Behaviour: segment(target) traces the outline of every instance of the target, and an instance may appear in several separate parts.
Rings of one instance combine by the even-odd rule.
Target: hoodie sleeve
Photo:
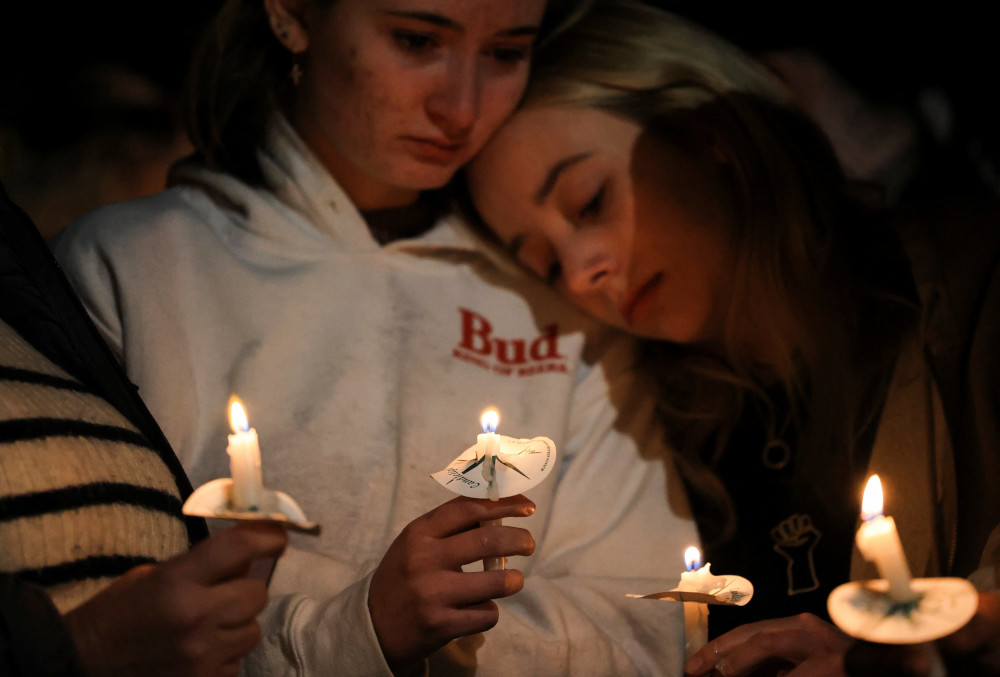
[[[393,677],[383,656],[368,612],[367,601],[370,575],[337,594],[321,598],[297,594],[272,597],[260,620],[262,631],[261,643],[242,661],[240,673],[242,677],[286,677],[323,674],[381,676]]]

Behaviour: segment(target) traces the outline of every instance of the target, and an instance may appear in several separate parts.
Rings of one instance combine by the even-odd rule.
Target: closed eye
[[[528,239],[522,233],[514,236],[506,247],[508,253],[526,269],[549,285],[554,285],[562,275],[562,267],[560,262],[553,257],[553,251],[544,252],[537,249],[538,245],[534,238]],[[545,259],[553,258],[547,265]]]
[[[555,261],[549,265],[544,278],[545,283],[550,286],[554,286],[558,281],[562,274],[562,266],[560,262]]]
[[[397,44],[406,52],[419,53],[437,45],[437,39],[432,35],[415,32],[398,30],[393,32],[393,37]]]
[[[530,46],[524,47],[511,47],[495,48],[491,50],[492,58],[498,62],[505,64],[516,64],[528,59],[531,52]]]
[[[579,216],[581,220],[585,220],[599,214],[604,202],[606,191],[606,184],[602,184],[601,186],[591,199],[587,202],[579,212]]]

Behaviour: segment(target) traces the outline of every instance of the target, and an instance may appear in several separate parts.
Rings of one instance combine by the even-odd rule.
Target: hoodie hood
[[[178,165],[175,174],[177,183],[200,189],[189,197],[194,202],[211,201],[213,209],[198,209],[209,214],[208,221],[221,238],[234,247],[251,249],[258,255],[267,252],[277,256],[313,260],[333,251],[376,252],[396,248],[408,251],[448,248],[468,253],[481,252],[505,265],[509,265],[502,253],[471,231],[460,217],[446,214],[433,228],[416,238],[401,240],[382,246],[374,239],[363,217],[349,197],[306,145],[284,115],[276,114],[257,156],[266,182],[263,191],[230,175],[192,163]]]

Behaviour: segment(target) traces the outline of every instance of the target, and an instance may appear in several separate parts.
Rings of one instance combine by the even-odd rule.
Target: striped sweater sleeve
[[[166,559],[188,548],[188,534],[181,512],[181,496],[175,479],[156,451],[128,419],[108,403],[37,351],[8,325],[0,321],[0,570],[44,587],[63,614],[88,599],[115,578],[136,565]]]

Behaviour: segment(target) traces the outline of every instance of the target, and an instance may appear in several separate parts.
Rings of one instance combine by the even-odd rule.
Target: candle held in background
[[[887,580],[889,588],[888,595],[897,602],[906,602],[914,600],[916,596],[910,585],[911,575],[894,520],[883,514],[883,493],[880,480],[877,474],[869,478],[863,496],[861,517],[863,521],[856,535],[857,546],[864,557],[875,564],[881,577]]]
[[[689,658],[706,645],[708,639],[708,604],[693,602],[683,602],[685,622],[686,654]],[[682,572],[680,582],[676,589],[681,591],[694,592],[709,592],[714,586],[715,577],[710,574],[710,564],[701,565],[701,555],[699,549],[693,546],[686,549],[684,557],[687,571]]]
[[[233,510],[238,512],[259,509],[264,494],[258,436],[256,430],[250,427],[245,409],[239,399],[233,397],[230,406],[230,422],[233,433],[228,436],[227,452],[230,458],[230,471],[233,482],[231,500]]]

